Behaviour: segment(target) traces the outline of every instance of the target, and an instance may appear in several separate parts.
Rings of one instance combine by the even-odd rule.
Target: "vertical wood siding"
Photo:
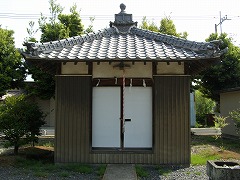
[[[57,76],[56,79],[56,117],[55,148],[55,162],[88,162],[89,156],[89,134],[90,124],[91,92],[91,77],[75,76]]]
[[[155,163],[160,164],[190,164],[190,131],[189,108],[189,100],[190,96],[189,83],[189,76],[154,76],[155,92],[154,96],[155,105],[154,110],[155,146],[154,146],[156,161]]]
[[[91,83],[91,77],[71,76],[57,76],[56,110],[55,161],[57,163],[69,162],[92,163],[133,163],[156,164],[190,164],[190,133],[189,110],[189,76],[154,76],[153,97],[154,104],[153,109],[153,125],[154,129],[153,136],[153,153],[142,153],[138,152],[134,153],[120,152],[101,153],[95,152],[91,152],[91,96],[92,92]]]

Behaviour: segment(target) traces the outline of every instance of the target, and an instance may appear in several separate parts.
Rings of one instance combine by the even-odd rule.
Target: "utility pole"
[[[220,31],[222,35],[222,23],[226,20],[230,20],[232,19],[228,19],[226,14],[224,17],[221,17],[221,10],[220,12],[220,20],[219,24],[215,24],[215,33],[217,33],[217,26],[221,25],[220,26]]]

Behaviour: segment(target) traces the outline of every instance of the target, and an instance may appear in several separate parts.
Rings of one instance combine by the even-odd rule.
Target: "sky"
[[[71,6],[76,4],[80,11],[80,15],[85,28],[90,24],[89,17],[95,17],[93,25],[94,31],[96,31],[109,27],[109,22],[114,20],[114,15],[120,12],[119,4],[124,3],[126,6],[126,12],[133,15],[133,21],[137,21],[140,25],[143,17],[146,16],[149,21],[154,21],[159,26],[161,19],[166,16],[170,16],[176,27],[178,33],[186,31],[189,35],[188,40],[203,42],[211,33],[215,32],[215,24],[219,24],[220,20],[220,11],[222,18],[226,17],[232,20],[224,20],[222,24],[222,32],[226,32],[232,38],[236,45],[240,45],[240,0],[162,0],[56,0],[64,9],[63,13],[68,14]],[[49,17],[49,4],[48,0],[0,0],[0,24],[2,28],[6,28],[14,31],[15,44],[17,48],[21,48],[24,40],[28,35],[26,29],[28,26],[29,21],[34,21],[37,29],[38,25],[38,19],[41,13]],[[36,35],[38,40],[40,37],[40,31]],[[217,31],[220,32],[220,25],[218,25]]]

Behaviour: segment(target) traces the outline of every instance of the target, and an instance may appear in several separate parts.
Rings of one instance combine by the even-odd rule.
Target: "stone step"
[[[219,128],[191,128],[191,132],[195,135],[221,135],[221,129]]]

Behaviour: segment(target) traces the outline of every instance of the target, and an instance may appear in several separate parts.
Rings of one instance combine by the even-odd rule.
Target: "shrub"
[[[42,112],[36,104],[27,100],[25,95],[22,95],[18,96],[14,96],[6,98],[5,102],[0,107],[0,132],[1,132],[5,135],[4,138],[8,141],[6,145],[7,146],[14,146],[14,154],[18,154],[18,151],[19,147],[30,142],[37,142],[38,138],[37,136],[40,135],[40,127],[45,124],[45,120],[44,122],[45,116],[43,112]]]
[[[230,117],[234,120],[234,124],[236,128],[236,133],[239,134],[240,134],[240,109],[236,109],[238,110],[234,110],[230,112],[229,113]]]
[[[204,96],[200,91],[196,90],[195,93],[195,98],[196,114],[196,119],[197,123],[204,126],[205,124],[206,126],[206,115],[208,114],[212,114],[213,112],[213,108],[215,107],[216,103],[210,99],[205,97]]]
[[[219,116],[221,115],[218,116],[216,115],[215,114],[214,119],[215,128],[220,128],[222,131],[222,127],[223,128],[227,125],[229,124],[225,122],[227,121],[225,120],[229,117]]]
[[[225,122],[227,121],[225,120],[229,117],[225,117],[220,115],[216,116],[215,114],[214,119],[215,128],[219,128],[221,129],[221,133],[220,135],[216,135],[216,139],[218,139],[220,136],[221,140],[221,144],[222,144],[220,147],[221,151],[223,151],[225,149],[222,138],[222,128],[223,128],[229,124]]]

